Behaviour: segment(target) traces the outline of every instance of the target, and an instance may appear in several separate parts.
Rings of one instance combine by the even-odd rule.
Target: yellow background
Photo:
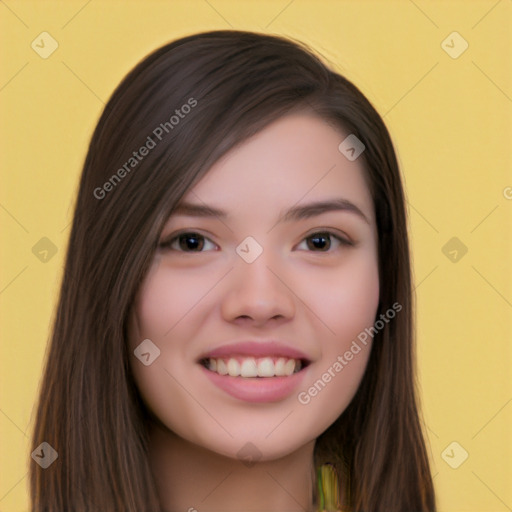
[[[511,372],[512,292],[511,251],[512,217],[511,128],[512,92],[512,1],[305,1],[98,1],[34,2],[7,0],[0,2],[2,44],[0,80],[2,188],[0,194],[2,261],[0,280],[1,347],[0,456],[0,512],[28,511],[27,486],[30,428],[51,319],[54,312],[76,190],[89,139],[105,102],[121,79],[145,55],[169,41],[199,31],[234,28],[288,35],[307,42],[357,85],[383,115],[397,148],[407,191],[418,313],[419,380],[440,511],[512,511],[512,386]],[[58,49],[45,60],[30,45],[45,30],[58,42]],[[441,45],[454,30],[470,45],[458,58],[452,58]],[[31,250],[45,236],[57,246],[57,253],[44,263]],[[455,470],[447,464],[461,458],[461,448],[442,453],[455,440],[470,456]],[[446,43],[456,52],[464,42],[451,36]],[[443,246],[455,236],[460,247]],[[469,250],[462,257],[460,242]]]

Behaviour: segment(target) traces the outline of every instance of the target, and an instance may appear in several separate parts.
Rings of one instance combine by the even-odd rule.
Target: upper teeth
[[[229,375],[235,377],[239,376],[244,377],[260,377],[289,376],[301,369],[302,365],[300,360],[286,358],[282,357],[274,359],[270,357],[257,358],[251,357],[243,357],[239,359],[233,358],[224,359],[220,358],[208,358],[207,363],[209,369],[221,375]]]

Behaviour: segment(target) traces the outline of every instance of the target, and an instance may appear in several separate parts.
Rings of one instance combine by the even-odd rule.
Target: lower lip
[[[297,388],[304,377],[307,367],[296,373],[290,376],[278,377],[251,378],[235,377],[227,375],[223,376],[215,372],[211,371],[200,365],[203,370],[212,383],[233,397],[248,402],[260,403],[281,401],[286,398]]]

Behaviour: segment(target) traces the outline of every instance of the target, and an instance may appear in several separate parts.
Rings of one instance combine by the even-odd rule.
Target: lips
[[[279,342],[274,340],[265,342],[247,341],[225,345],[212,350],[200,356],[198,362],[207,369],[220,375],[241,376],[245,378],[264,377],[268,378],[289,376],[300,371],[310,363],[309,357],[302,351]]]
[[[205,376],[216,386],[233,397],[248,402],[275,402],[287,398],[297,387],[304,377],[307,367],[312,361],[308,355],[300,350],[277,341],[245,341],[221,346],[202,354],[197,360]]]
[[[216,348],[200,355],[197,361],[199,363],[204,360],[215,359],[227,359],[237,357],[244,357],[265,358],[263,357],[294,359],[302,361],[304,363],[309,364],[311,360],[308,355],[296,348],[277,341],[272,340],[270,341],[246,341],[228,344]]]

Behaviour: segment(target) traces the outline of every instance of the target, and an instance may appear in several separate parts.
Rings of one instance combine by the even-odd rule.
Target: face
[[[293,452],[318,437],[343,413],[353,397],[362,378],[371,348],[371,337],[363,344],[361,333],[374,324],[379,299],[378,240],[371,196],[365,181],[362,159],[349,160],[337,148],[347,135],[309,113],[284,116],[224,156],[182,199],[180,212],[172,213],[160,235],[160,246],[136,298],[130,333],[130,357],[133,374],[144,401],[159,421],[177,436],[216,453],[239,459],[245,450],[255,450],[260,460],[270,460]]]

